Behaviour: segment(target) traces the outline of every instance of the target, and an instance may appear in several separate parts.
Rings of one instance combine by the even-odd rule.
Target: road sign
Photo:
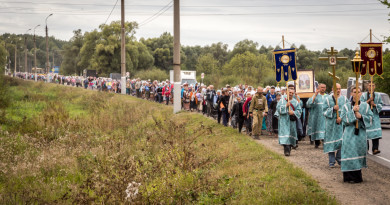
[[[204,79],[204,73],[201,73],[201,78]]]

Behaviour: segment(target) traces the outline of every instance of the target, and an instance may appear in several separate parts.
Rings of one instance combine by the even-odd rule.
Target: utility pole
[[[121,94],[126,94],[126,62],[125,37],[125,9],[124,0],[121,0],[121,83],[120,81],[121,87]]]
[[[25,50],[24,48],[25,52],[25,62],[24,71],[27,72],[27,38],[25,34],[24,40],[24,44]]]
[[[55,56],[54,57],[55,53],[55,50],[53,50],[52,53],[53,56],[52,61],[52,66],[53,70],[55,66],[54,64],[54,60]]]
[[[15,42],[15,55],[14,70],[14,77],[16,77],[16,73],[17,61],[17,39]]]
[[[36,82],[37,80],[37,72],[36,57],[36,40],[35,29],[41,25],[36,25],[38,26],[34,27],[34,62],[35,72],[34,77]]]
[[[174,0],[174,44],[173,59],[174,79],[174,103],[173,112],[176,113],[180,111],[181,109],[181,85],[180,74],[181,72],[180,51],[180,2],[179,0]]]
[[[49,68],[50,70],[49,61],[49,55],[48,40],[48,34],[47,19],[54,14],[51,14],[47,16],[45,21],[46,27],[45,29],[46,33],[46,65],[47,77],[46,75],[47,79],[47,82],[49,82]]]
[[[31,30],[31,28],[27,30],[25,34],[25,68],[26,76],[25,76],[27,80],[27,70],[28,72],[27,67],[27,38],[26,34],[29,33],[27,32]]]
[[[7,68],[9,67],[8,64],[8,57],[6,53],[5,59],[6,58],[5,64],[6,62],[5,66],[5,70],[3,71],[5,71],[4,75],[7,75]],[[4,39],[4,47],[7,53],[7,50],[8,52],[7,48],[6,39]]]

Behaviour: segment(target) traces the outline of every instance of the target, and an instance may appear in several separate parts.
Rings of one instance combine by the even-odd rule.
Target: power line
[[[116,6],[119,0],[117,0],[111,11],[104,24],[106,25],[107,22],[112,13]]]
[[[188,17],[195,16],[267,16],[291,14],[300,15],[325,15],[329,16],[329,13],[332,13],[332,16],[340,16],[357,15],[361,17],[362,13],[345,13],[351,11],[320,11],[316,12],[288,12],[266,13],[182,13],[181,16],[190,16]],[[96,13],[90,13],[84,12],[80,13],[68,12],[56,12],[56,15],[62,15],[66,16],[70,15],[77,16],[92,16],[94,15],[99,16],[103,16],[108,15],[100,12]],[[28,15],[45,14],[48,13],[44,11],[40,12],[26,12],[4,11],[0,11],[0,14],[11,14]],[[164,13],[171,7],[168,7],[152,20],[146,23],[148,23],[152,21],[158,17],[162,15],[171,17],[172,13]],[[137,15],[142,16],[151,15],[148,13],[127,13],[132,16]],[[364,15],[386,15],[389,13],[364,13]],[[376,10],[359,10],[361,11],[370,12],[379,11],[383,10],[378,9]]]
[[[276,5],[278,4],[270,5],[190,5],[186,6],[184,5],[180,7],[185,8],[193,8],[200,7],[198,8],[211,7],[216,7],[220,8],[229,7],[314,7],[333,6],[331,7],[340,6],[349,6],[370,5],[378,5],[381,3],[376,2],[373,2],[369,3],[352,3],[320,4],[293,4],[285,5],[287,4]],[[66,5],[87,6],[113,6],[109,4],[105,4],[83,3],[76,3],[54,2],[43,2],[21,1],[0,1],[0,3],[17,4],[35,4],[40,5],[38,4],[47,5]],[[131,4],[127,6],[154,7],[160,7],[164,5],[141,4],[135,4],[131,5]]]
[[[171,1],[161,9],[150,17],[145,20],[139,24],[140,27],[145,25],[149,23],[160,16],[173,6],[173,0]]]

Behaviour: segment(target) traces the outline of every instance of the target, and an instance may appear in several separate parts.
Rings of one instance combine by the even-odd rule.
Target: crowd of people
[[[286,87],[266,86],[264,90],[261,86],[255,88],[247,84],[234,86],[227,85],[222,88],[216,89],[211,85],[196,84],[192,85],[185,83],[181,87],[181,97],[182,109],[192,112],[198,112],[214,119],[225,126],[230,126],[240,132],[244,131],[248,135],[259,141],[261,135],[278,138],[279,144],[283,146],[285,156],[290,156],[292,149],[297,149],[299,141],[308,136],[315,148],[319,148],[322,141],[324,153],[328,154],[329,167],[333,168],[338,164],[341,168],[345,182],[358,183],[363,182],[361,169],[366,166],[366,157],[369,146],[368,140],[372,140],[372,153],[375,155],[380,153],[379,146],[379,140],[382,135],[379,113],[382,108],[382,100],[378,93],[365,92],[362,96],[362,89],[354,87],[350,88],[352,97],[348,99],[341,94],[341,88],[340,84],[335,85],[337,89],[330,94],[326,94],[326,85],[319,83],[315,93],[311,98],[300,99],[299,95],[295,94],[295,84],[290,84]],[[168,80],[159,82],[155,80],[127,79],[125,87],[121,85],[119,80],[105,78],[55,75],[49,78],[49,82],[99,91],[121,93],[121,89],[126,89],[126,94],[168,105],[173,102],[173,84]],[[17,77],[31,80],[35,79],[34,74],[16,73]],[[39,80],[47,81],[46,76],[37,76]],[[369,84],[369,90],[375,90],[375,84]]]

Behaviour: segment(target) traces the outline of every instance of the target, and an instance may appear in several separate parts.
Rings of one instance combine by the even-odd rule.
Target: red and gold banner
[[[382,47],[382,43],[362,43],[360,44],[361,52],[361,58],[363,61],[362,65],[361,74],[363,76],[367,74],[367,72],[372,76],[376,74],[381,75],[383,74],[383,66]]]

